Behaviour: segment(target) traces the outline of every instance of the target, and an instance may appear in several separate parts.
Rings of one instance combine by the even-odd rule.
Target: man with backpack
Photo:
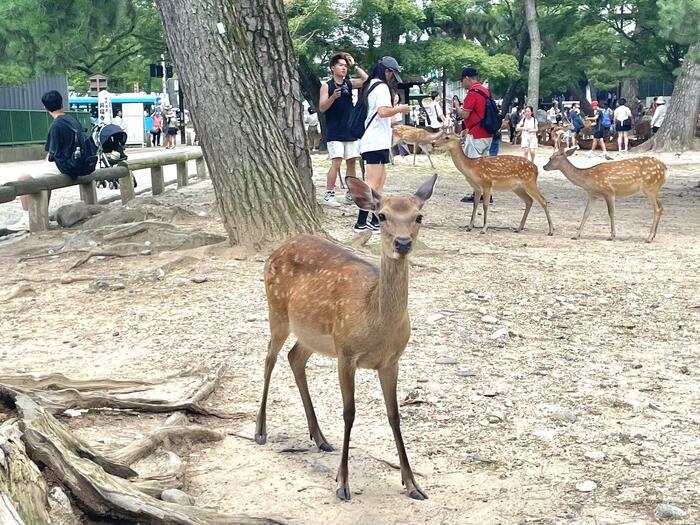
[[[73,179],[93,172],[97,163],[96,148],[93,141],[85,132],[82,125],[73,117],[65,114],[63,107],[63,99],[60,93],[54,90],[46,93],[42,96],[42,102],[46,110],[54,119],[49,129],[45,149],[48,153],[47,161],[55,163],[55,167],[42,165],[42,173],[53,173],[57,171]],[[22,215],[18,222],[7,226],[7,230],[18,231],[29,231],[29,225],[28,196],[20,196]],[[32,180],[32,176],[26,174],[18,177],[20,181]]]
[[[594,115],[596,119],[594,134],[591,149],[588,155],[591,158],[594,154],[599,141],[605,160],[612,160],[612,158],[608,155],[605,144],[605,137],[609,132],[612,122],[612,117],[605,104],[603,108],[600,108],[598,101],[592,101],[591,105],[594,111]]]

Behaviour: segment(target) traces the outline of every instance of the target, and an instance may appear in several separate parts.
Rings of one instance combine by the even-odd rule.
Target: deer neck
[[[376,306],[377,320],[385,326],[391,326],[391,322],[400,320],[406,315],[408,300],[408,259],[405,257],[399,259],[395,259],[382,255],[380,262],[380,270]]]
[[[454,163],[457,168],[466,176],[471,179],[477,179],[479,178],[472,168],[474,163],[476,159],[469,159],[464,153],[460,147],[449,149],[449,151]]]
[[[563,159],[563,165],[560,171],[564,174],[566,178],[576,185],[582,187],[587,187],[589,180],[588,182],[587,170],[585,169],[578,168],[572,164],[568,158],[564,157]]]

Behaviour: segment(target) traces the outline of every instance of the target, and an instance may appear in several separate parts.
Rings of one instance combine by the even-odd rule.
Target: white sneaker
[[[345,199],[346,203],[350,204],[354,204],[354,200],[353,200],[352,196],[349,191],[345,194]]]
[[[325,195],[323,204],[330,207],[337,207],[341,206],[341,204],[335,200],[335,192],[333,191],[327,191]]]
[[[29,231],[29,218],[28,214],[23,213],[20,219],[16,222],[12,224],[6,226],[6,229],[12,231]]]

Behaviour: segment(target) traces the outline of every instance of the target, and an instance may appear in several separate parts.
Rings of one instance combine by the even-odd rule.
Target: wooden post
[[[40,192],[28,194],[30,221],[30,231],[33,232],[47,231],[49,228],[49,214],[48,210],[49,196],[49,191],[45,190],[41,190]]]
[[[119,183],[119,187],[121,198],[122,204],[125,204],[131,200],[135,198],[135,192],[133,182],[133,175],[130,169],[127,175],[128,176],[120,178]]]
[[[163,166],[152,166],[151,169],[151,177],[152,191],[152,195],[158,195],[164,192],[164,183]]]
[[[203,156],[201,157],[196,159],[196,167],[197,175],[198,179],[202,180],[207,178],[207,167],[204,159]]]
[[[80,191],[80,197],[82,201],[86,204],[97,204],[97,198],[96,185],[94,181],[90,181],[79,185]]]
[[[187,161],[183,161],[176,164],[177,168],[177,187],[180,188],[188,185],[188,180]]]

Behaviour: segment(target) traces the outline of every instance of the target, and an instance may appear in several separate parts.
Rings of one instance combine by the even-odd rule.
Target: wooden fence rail
[[[118,179],[122,205],[135,197],[132,172],[137,170],[150,168],[152,194],[157,195],[163,192],[165,186],[162,166],[173,164],[177,165],[177,184],[178,188],[188,185],[187,161],[196,160],[196,171],[198,179],[206,179],[207,169],[201,150],[191,150],[184,151],[172,151],[126,161],[114,167],[99,169],[91,174],[74,179],[61,174],[48,174],[36,176],[27,181],[11,181],[0,186],[0,203],[11,202],[20,196],[27,195],[29,199],[30,231],[35,232],[48,230],[49,224],[48,199],[50,190],[79,185],[81,200],[87,204],[97,204],[96,182]]]

